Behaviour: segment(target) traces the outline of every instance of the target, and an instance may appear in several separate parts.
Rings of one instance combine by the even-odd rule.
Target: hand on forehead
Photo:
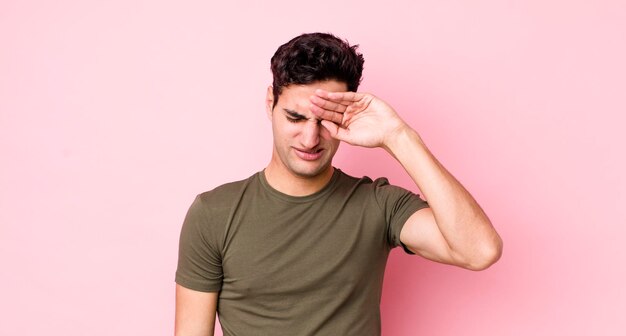
[[[345,113],[351,112],[356,108],[360,106],[360,102],[363,98],[363,94],[352,92],[332,92],[321,89],[316,89],[313,95],[310,96],[310,100],[312,104],[310,108],[314,115],[325,120],[331,121],[340,125],[345,119]]]

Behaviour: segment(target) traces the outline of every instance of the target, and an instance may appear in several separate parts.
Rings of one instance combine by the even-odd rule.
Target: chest
[[[379,209],[357,199],[346,200],[330,198],[307,203],[295,204],[255,196],[243,200],[229,220],[224,240],[223,257],[224,291],[232,290],[233,295],[252,297],[280,297],[310,293],[332,295],[334,287],[355,289],[366,286],[374,279],[378,281],[382,276],[389,250],[386,240],[386,225]]]

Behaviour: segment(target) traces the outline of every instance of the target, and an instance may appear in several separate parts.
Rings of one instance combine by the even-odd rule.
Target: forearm
[[[472,196],[438,161],[427,148],[417,133],[407,126],[402,128],[386,141],[384,148],[399,161],[419,188],[431,207],[436,223],[441,233],[448,244],[451,256],[460,264],[470,265],[474,268],[480,269],[484,265],[489,265],[497,260],[501,254],[502,241],[484,212]]]

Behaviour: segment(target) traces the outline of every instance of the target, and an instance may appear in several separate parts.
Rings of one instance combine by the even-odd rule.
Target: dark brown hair
[[[301,35],[280,46],[271,59],[271,68],[273,76],[273,83],[274,107],[283,88],[291,84],[307,84],[318,81],[329,80],[335,80],[346,83],[349,91],[357,91],[362,75],[364,59],[362,54],[357,52],[358,45],[351,46],[348,42],[340,39],[332,34],[322,33],[310,33]]]

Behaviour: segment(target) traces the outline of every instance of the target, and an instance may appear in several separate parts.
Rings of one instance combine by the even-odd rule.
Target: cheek
[[[274,139],[281,139],[284,141],[289,141],[289,139],[297,136],[300,131],[296,124],[291,123],[287,121],[275,121],[273,126],[274,134]]]
[[[301,131],[301,126],[300,128],[298,124],[288,122],[286,120],[282,128],[282,134],[287,137],[294,137],[298,135]]]

